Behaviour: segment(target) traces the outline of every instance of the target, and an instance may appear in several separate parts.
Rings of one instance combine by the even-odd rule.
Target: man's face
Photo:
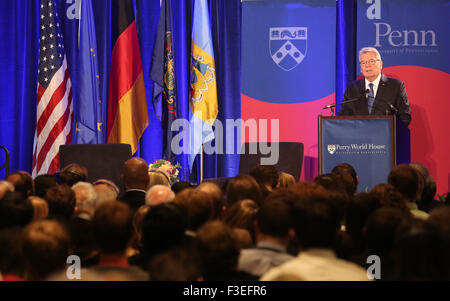
[[[375,80],[380,73],[382,68],[382,61],[377,59],[376,55],[377,54],[372,52],[368,52],[361,55],[360,60],[361,71],[364,77],[370,81],[371,81]]]

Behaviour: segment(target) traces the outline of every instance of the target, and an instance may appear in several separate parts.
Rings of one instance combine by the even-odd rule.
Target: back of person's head
[[[204,224],[197,232],[197,238],[195,242],[195,248],[196,254],[202,265],[205,280],[221,280],[227,277],[225,276],[237,268],[239,250],[234,238],[231,228],[221,221],[211,221]]]
[[[93,184],[97,194],[97,205],[98,205],[104,202],[117,200],[120,191],[117,185],[113,182],[109,180],[105,179],[98,179],[100,180],[96,180]]]
[[[52,187],[57,185],[57,182],[54,176],[50,174],[45,174],[41,175],[38,175],[34,180],[35,191],[34,194],[35,195],[39,197],[44,198],[47,191]]]
[[[84,212],[76,212],[72,217],[68,223],[68,226],[71,238],[71,249],[73,253],[80,257],[82,267],[90,266],[98,263],[100,251],[95,238],[92,220],[92,216]]]
[[[357,185],[358,187],[359,182],[356,171],[355,170],[352,165],[351,165],[347,163],[341,163],[334,166],[334,167],[331,172],[331,173],[338,174],[347,174],[351,176],[353,182],[354,190],[353,194],[355,194],[357,190]]]
[[[250,175],[259,183],[266,186],[271,188],[274,189],[277,187],[279,179],[279,175],[277,169],[272,165],[255,165],[250,171]]]
[[[148,185],[149,181],[148,165],[146,161],[141,158],[130,158],[124,163],[123,167],[122,176],[122,180],[127,190],[128,189],[141,189],[146,190]]]
[[[184,190],[176,195],[174,202],[184,211],[188,219],[188,229],[194,231],[195,231],[202,225],[207,221],[211,219],[213,215],[214,206],[212,200],[208,194],[202,191],[195,189],[190,188]]]
[[[193,185],[186,181],[180,181],[171,185],[171,188],[174,193],[177,194],[183,190],[187,188],[193,188]]]
[[[323,174],[318,176],[314,179],[314,183],[318,184],[323,187],[327,190],[329,196],[329,200],[333,203],[339,215],[340,222],[344,220],[346,212],[346,209],[351,198],[353,198],[354,188],[353,186],[347,186],[354,182],[352,182],[350,175],[343,173],[332,173],[328,174]],[[343,180],[347,177],[347,181]]]
[[[30,202],[22,192],[7,192],[3,198],[0,202],[0,229],[4,229],[10,227],[23,227],[29,223],[33,218],[33,207]]]
[[[187,250],[179,248],[173,248],[154,257],[149,264],[149,272],[152,281],[197,281],[202,279],[201,268],[192,253]]]
[[[196,189],[200,191],[204,192],[212,199],[213,203],[213,214],[212,219],[214,219],[219,218],[225,206],[225,202],[223,192],[221,188],[216,184],[211,182],[203,182],[203,183],[199,185]]]
[[[447,268],[444,241],[437,228],[429,222],[417,219],[410,219],[401,224],[396,231],[396,238],[395,256],[396,270],[399,280],[415,281],[432,280],[432,281],[441,280],[447,280],[448,272]]]
[[[287,236],[290,229],[293,229],[293,223],[292,208],[291,204],[295,203],[297,197],[294,192],[285,190],[278,190],[263,201],[256,218],[259,230],[262,234],[280,238]]]
[[[415,201],[418,199],[419,185],[420,180],[418,172],[410,166],[406,164],[402,164],[397,166],[392,169],[388,176],[388,183],[395,187],[408,201]]]
[[[71,163],[63,168],[60,173],[59,178],[60,176],[60,182],[61,184],[65,184],[71,187],[72,186],[76,183],[80,181],[87,181],[88,177],[88,173],[87,169],[83,166],[79,164],[75,163]]]
[[[293,211],[294,219],[294,228],[299,245],[302,250],[313,248],[332,248],[335,240],[336,234],[339,228],[339,218],[335,207],[327,197],[327,195],[317,191],[316,193],[300,195],[298,201],[294,203]]]
[[[127,204],[120,202],[111,201],[113,202],[105,202],[97,207],[92,221],[94,230],[94,235],[102,254],[120,253],[125,252],[131,239],[133,229],[132,228],[132,221],[133,213]]]
[[[39,220],[31,223],[23,230],[23,248],[26,265],[26,280],[42,280],[47,276],[64,268],[69,254],[70,241],[70,237],[67,230],[63,227],[61,223],[55,220]]]
[[[366,237],[368,250],[370,254],[374,254],[383,257],[391,256],[391,252],[394,246],[395,236],[396,230],[399,225],[409,217],[404,211],[394,208],[380,208],[373,212],[369,217],[366,224]]]
[[[365,244],[363,240],[363,229],[367,221],[367,219],[374,211],[380,207],[379,201],[374,197],[368,193],[363,192],[356,195],[350,202],[347,210],[346,219],[346,230],[352,238],[356,245],[355,247],[361,251],[360,248],[364,247]]]
[[[28,173],[21,171],[17,171],[15,172],[10,174],[4,179],[7,181],[13,184],[16,192],[21,192],[25,195],[27,196],[33,193],[33,182],[32,178]]]
[[[254,178],[248,175],[240,174],[228,181],[226,192],[227,207],[231,207],[235,203],[241,200],[246,199],[250,199],[256,202],[256,203],[260,203],[262,199],[262,193],[260,187]]]
[[[279,172],[279,188],[288,188],[295,184],[296,181],[295,180],[294,176],[288,173],[284,172]]]
[[[131,244],[131,247],[138,249],[142,246],[141,240],[142,238],[142,227],[144,219],[146,215],[150,209],[150,205],[142,205],[134,214],[132,222],[133,228],[133,236]]]
[[[144,255],[150,258],[155,255],[165,251],[180,244],[183,240],[185,231],[187,228],[187,218],[179,207],[172,202],[168,203],[165,203],[152,207],[145,216],[142,225],[142,240]]]
[[[78,182],[72,186],[72,189],[75,193],[76,199],[76,203],[77,211],[84,211],[93,214],[97,201],[97,195],[96,191],[94,187],[91,183],[85,182]]]
[[[441,206],[430,211],[430,215],[427,221],[436,227],[436,228],[440,233],[445,243],[445,250],[447,266],[447,271],[450,271],[450,213],[450,206]],[[450,275],[447,275],[449,278],[450,281]]]
[[[406,204],[406,202],[402,195],[390,184],[378,184],[371,189],[369,193],[371,195],[379,201],[381,207],[393,208],[397,208],[401,210],[409,213],[410,211]]]
[[[150,169],[148,173],[149,173],[149,180],[148,189],[156,185],[162,185],[166,186],[170,188],[170,177],[168,173],[162,170],[158,169]]]
[[[0,274],[7,275],[7,274],[17,276],[23,278],[24,274],[24,260],[23,256],[22,235],[22,228],[18,227],[4,229],[0,231]]]
[[[173,201],[175,198],[175,194],[171,189],[169,186],[163,185],[159,185],[159,184],[151,187],[146,193],[145,200],[145,204],[151,206],[155,206],[164,203]]]
[[[45,196],[45,200],[47,201],[49,209],[49,217],[55,218],[59,218],[68,219],[72,216],[75,210],[76,203],[76,199],[75,192],[68,185],[63,184],[52,187],[48,190]]]
[[[254,235],[254,231],[253,224],[256,219],[257,214],[259,210],[259,205],[251,199],[247,199],[239,201],[228,208],[223,219],[226,224],[232,228],[237,228],[244,229],[248,230],[251,235],[253,240],[255,239]]]
[[[29,196],[28,198],[30,202],[33,207],[33,220],[35,220],[44,219],[48,217],[49,211],[48,204],[45,200],[45,199],[35,196]]]

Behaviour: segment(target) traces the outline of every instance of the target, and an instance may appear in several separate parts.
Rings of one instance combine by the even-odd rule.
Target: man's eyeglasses
[[[378,61],[380,61],[380,59],[371,59],[367,61],[360,61],[360,64],[363,65],[369,64],[372,65],[376,63]]]

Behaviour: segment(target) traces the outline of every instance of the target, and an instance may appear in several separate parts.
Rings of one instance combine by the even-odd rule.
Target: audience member
[[[234,238],[231,228],[224,223],[219,221],[211,221],[204,224],[197,232],[197,237],[194,248],[197,260],[201,264],[204,280],[211,281],[251,280],[255,280],[257,278],[245,272],[239,271],[237,269],[239,254],[239,249]]]
[[[294,176],[288,173],[284,172],[279,172],[279,184],[280,182],[279,188],[289,188],[296,183]]]
[[[35,220],[44,219],[48,217],[49,212],[48,203],[43,198],[35,196],[29,196],[28,199],[30,202],[33,208],[33,220]]]
[[[183,190],[187,188],[194,188],[194,186],[188,182],[184,181],[180,181],[171,185],[171,188],[174,193],[177,194]]]
[[[93,223],[94,235],[100,250],[100,261],[98,265],[90,268],[90,271],[103,275],[107,280],[122,281],[141,281],[148,280],[148,273],[135,266],[130,266],[127,261],[126,252],[132,236],[132,221],[133,213],[129,206],[122,202],[105,202],[97,207],[92,221]]]
[[[11,227],[23,227],[33,220],[33,207],[30,202],[23,193],[19,192],[7,192],[3,198],[0,202],[0,230],[5,229]]]
[[[187,218],[174,202],[165,203],[152,207],[145,216],[142,225],[142,248],[140,253],[130,258],[128,262],[139,266],[144,269],[147,269],[149,261],[155,256],[177,246],[182,244],[187,226]]]
[[[13,192],[14,190],[14,185],[7,181],[3,180],[1,181],[0,182],[0,200],[2,199],[7,192]]]
[[[148,165],[146,161],[140,158],[131,158],[124,163],[122,176],[122,180],[125,186],[126,191],[125,194],[120,197],[120,201],[127,203],[131,208],[134,212],[141,206],[145,204],[145,195],[149,180]]]
[[[44,198],[47,191],[52,187],[57,185],[57,182],[54,176],[50,174],[41,174],[43,175],[38,175],[34,180],[34,184],[35,190],[34,195],[35,195],[41,198]]]
[[[289,245],[291,236],[295,235],[293,228],[293,219],[291,213],[291,207],[286,199],[289,199],[294,203],[296,197],[294,193],[286,191],[277,191],[264,200],[261,207],[257,213],[256,220],[253,225],[256,239],[256,247],[241,250],[238,267],[241,270],[256,276],[260,277],[270,269],[295,258],[287,253],[287,248]]]
[[[136,212],[133,217],[132,223],[133,225],[133,232],[131,242],[129,247],[127,250],[127,257],[131,257],[136,255],[139,254],[140,250],[142,250],[143,245],[142,244],[142,226],[145,215],[147,214],[150,209],[150,205],[142,205]]]
[[[444,241],[439,232],[433,224],[421,219],[411,219],[401,224],[398,228],[396,232],[395,260],[396,272],[398,280],[407,281],[429,281],[446,280],[448,275],[446,261],[445,246]]]
[[[352,184],[353,190],[353,195],[357,193],[357,187],[359,183],[359,179],[355,170],[350,164],[346,163],[341,163],[334,166],[334,167],[331,172],[331,173],[336,174],[347,174],[351,176],[353,185]]]
[[[22,240],[22,228],[18,227],[12,227],[0,231],[0,275],[3,281],[19,281],[23,280],[25,271],[24,262]]]
[[[25,259],[25,280],[43,280],[48,276],[65,268],[70,246],[70,237],[68,231],[63,227],[61,223],[55,220],[39,220],[31,223],[23,230],[23,252]]]
[[[155,185],[163,185],[169,187],[170,187],[170,177],[168,173],[160,169],[151,169],[148,171],[149,175],[149,183],[147,187],[147,190],[154,186]]]
[[[149,267],[149,271],[152,281],[196,281],[203,280],[200,267],[198,263],[191,252],[187,250],[179,248],[173,248],[168,251],[155,256],[151,261]]]
[[[261,280],[270,280],[283,278],[287,278],[320,281],[326,281],[347,280],[345,281],[368,280],[366,270],[353,263],[337,258],[333,250],[334,243],[336,234],[339,228],[339,220],[334,207],[328,199],[326,193],[314,192],[315,187],[306,185],[303,185],[305,192],[299,192],[298,199],[295,201],[293,209],[294,221],[294,228],[300,249],[298,257],[281,265],[272,269],[261,277]]]
[[[120,192],[120,191],[117,185],[113,182],[109,180],[105,179],[98,179],[100,180],[96,180],[93,184],[96,191],[97,197],[97,205],[99,205],[103,203],[103,202],[112,201],[116,201]]]
[[[394,187],[402,195],[405,200],[407,206],[410,210],[414,217],[422,219],[428,219],[428,213],[418,209],[417,201],[421,198],[423,188],[421,184],[421,179],[419,173],[412,167],[406,164],[402,164],[397,166],[392,169],[388,176],[388,183]]]
[[[145,204],[151,206],[155,206],[164,203],[173,201],[175,198],[175,193],[171,190],[170,186],[162,185],[157,184],[157,185],[152,186],[146,193],[145,198]]]
[[[444,253],[446,254],[445,262],[443,262],[443,265],[446,265],[446,272],[448,270],[447,279],[440,279],[443,280],[450,280],[450,221],[450,206],[442,206],[432,210],[429,217],[428,222],[436,227],[440,233],[440,234],[444,241],[445,245],[445,249]]]
[[[386,208],[396,208],[403,211],[410,213],[410,211],[406,204],[406,202],[403,197],[392,185],[388,184],[377,184],[370,190],[369,194],[379,201],[381,207]]]
[[[352,240],[352,247],[351,254],[355,255],[359,255],[365,251],[366,247],[366,243],[364,235],[364,228],[366,224],[368,218],[376,209],[380,208],[380,202],[374,197],[368,193],[363,192],[356,195],[353,200],[350,201],[349,206],[347,211],[346,222],[346,231],[350,236]]]
[[[199,185],[196,189],[200,191],[204,192],[212,199],[213,203],[213,214],[211,219],[217,219],[222,218],[226,210],[226,206],[224,197],[223,193],[221,189],[217,184],[210,182],[203,182],[203,183]]]
[[[60,173],[59,175],[60,181],[61,184],[65,184],[71,187],[78,182],[83,181],[87,181],[88,177],[88,173],[87,169],[83,166],[76,163],[71,163],[63,168]]]
[[[72,190],[75,192],[76,200],[76,212],[85,212],[93,217],[97,201],[97,195],[96,191],[94,187],[91,183],[80,181],[82,182],[78,182],[72,186]]]
[[[78,255],[81,261],[81,266],[85,268],[98,264],[100,259],[100,251],[95,238],[94,233],[93,223],[92,221],[93,215],[89,214],[84,211],[82,211],[74,214],[71,218],[68,224],[68,228],[70,233],[71,239],[71,248],[73,255]]]
[[[254,178],[248,175],[240,174],[228,181],[226,192],[226,202],[228,208],[239,201],[246,199],[250,199],[254,201],[259,204],[262,200],[263,196],[260,187]]]
[[[253,244],[255,243],[255,234],[253,226],[253,222],[255,221],[259,208],[258,204],[250,199],[245,199],[247,200],[242,200],[236,203],[229,208],[227,210],[223,219],[224,222],[233,229],[235,228],[244,229],[248,231],[251,235]]]
[[[48,190],[45,196],[45,200],[47,201],[49,209],[49,218],[55,218],[60,219],[69,220],[75,211],[76,203],[76,198],[75,193],[68,185],[62,184],[53,187]]]
[[[270,192],[274,190],[279,187],[279,176],[278,172],[275,167],[276,166],[270,165],[258,165],[253,167],[250,171],[250,175],[257,181],[257,183],[264,187],[266,190]]]
[[[428,213],[434,208],[440,206],[441,204],[440,202],[434,199],[436,195],[437,189],[436,183],[429,173],[428,169],[420,163],[415,162],[408,165],[412,167],[420,174],[422,180],[423,186],[422,193],[418,201],[418,205],[419,209]]]
[[[33,183],[32,178],[28,173],[21,171],[17,171],[8,175],[5,179],[7,181],[13,184],[14,186],[14,191],[23,193],[26,196],[31,195],[33,192]]]

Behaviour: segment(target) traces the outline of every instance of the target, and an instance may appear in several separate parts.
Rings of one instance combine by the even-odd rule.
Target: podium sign
[[[351,116],[325,117],[319,116],[319,174],[330,173],[334,166],[340,163],[348,163],[352,165],[356,171],[360,182],[358,188],[359,192],[369,190],[374,186],[381,183],[386,183],[388,174],[400,158],[396,157],[397,152],[396,141],[400,141],[397,136],[397,127],[401,126],[396,123],[395,116]],[[406,163],[407,159],[401,159],[402,163]],[[403,142],[409,149],[408,143]],[[403,149],[403,146],[397,149]]]

